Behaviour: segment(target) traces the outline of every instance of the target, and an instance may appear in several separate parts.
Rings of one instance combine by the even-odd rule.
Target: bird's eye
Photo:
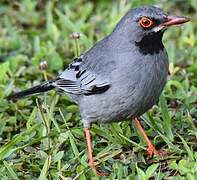
[[[139,22],[142,27],[144,28],[148,28],[152,26],[153,24],[153,20],[147,17],[142,17]]]

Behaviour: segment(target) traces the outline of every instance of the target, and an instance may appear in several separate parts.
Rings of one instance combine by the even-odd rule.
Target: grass
[[[102,0],[96,1],[69,0],[55,1],[33,1],[29,0],[13,1],[2,0],[0,4],[0,112],[0,179],[4,180],[9,179],[88,179],[92,177],[99,179],[89,167],[87,163],[86,144],[78,106],[73,103],[66,95],[61,95],[52,91],[41,96],[22,99],[16,102],[8,102],[5,97],[12,92],[31,87],[41,81],[55,77],[59,73],[81,52],[85,51],[97,41],[112,31],[113,27],[129,8],[146,4],[159,4],[163,10],[190,17],[194,20],[180,28],[172,28],[165,33],[164,42],[170,58],[169,79],[158,105],[154,107],[142,117],[144,126],[149,136],[158,148],[168,153],[167,158],[148,158],[144,155],[146,144],[133,126],[132,121],[112,124],[94,124],[91,130],[95,157],[100,166],[111,171],[110,177],[101,179],[171,179],[196,179],[197,175],[197,80],[197,37],[195,33],[197,29],[197,24],[195,20],[197,8],[195,0],[185,1],[170,1],[164,0],[162,4],[155,0],[145,0],[141,2],[136,0],[128,1],[106,1]],[[80,39],[72,38],[75,31],[80,33]]]

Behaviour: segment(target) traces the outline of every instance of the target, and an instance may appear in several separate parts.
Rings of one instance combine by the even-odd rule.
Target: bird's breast
[[[168,58],[166,53],[167,52],[163,51],[159,53],[160,54],[141,56],[140,60],[136,58],[134,62],[130,63],[127,60],[127,64],[119,64],[119,68],[121,67],[114,75],[111,92],[115,98],[114,97],[114,102],[120,105],[118,106],[128,112],[132,112],[133,114],[140,115],[149,109],[158,102],[159,97],[166,83],[168,71]]]
[[[125,64],[124,59],[116,64],[116,68],[110,73],[111,85],[109,89],[104,93],[90,96],[82,98],[81,106],[82,116],[92,122],[96,121],[105,122],[109,122],[120,121],[125,120],[130,114],[138,116],[141,115],[153,106],[157,102],[166,82],[168,69],[167,56],[161,55],[151,59],[147,56],[141,59],[134,58],[134,61],[129,62],[128,58]],[[158,60],[162,57],[161,61]]]

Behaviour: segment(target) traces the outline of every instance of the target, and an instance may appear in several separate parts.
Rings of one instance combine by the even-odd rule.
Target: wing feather
[[[89,95],[101,93],[105,92],[110,86],[110,84],[105,78],[105,82],[101,77],[101,76],[97,75],[90,70],[86,69],[85,69],[82,67],[83,63],[83,58],[81,55],[81,57],[74,59],[73,63],[71,63],[67,69],[53,82],[53,84],[55,87],[68,93],[79,95]]]

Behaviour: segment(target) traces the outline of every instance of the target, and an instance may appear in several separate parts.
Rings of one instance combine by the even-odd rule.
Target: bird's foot
[[[160,155],[160,153],[158,152],[153,144],[149,144],[147,149],[146,154],[147,155],[151,157],[153,157],[155,155]]]
[[[152,144],[150,144],[147,149],[146,154],[147,156],[151,157],[156,156],[160,156],[158,157],[163,158],[168,154],[164,151],[160,151],[156,150],[155,146]]]
[[[89,165],[92,169],[97,175],[98,176],[109,176],[109,173],[107,172],[101,172],[98,167],[94,165],[94,162],[89,162]]]

